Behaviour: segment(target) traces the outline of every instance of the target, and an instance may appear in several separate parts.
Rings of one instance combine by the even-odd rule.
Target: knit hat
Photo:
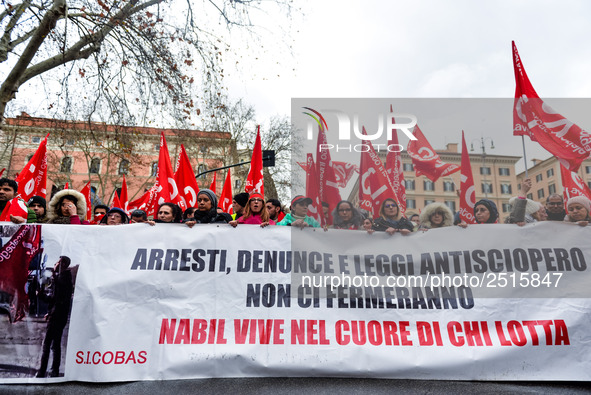
[[[490,214],[489,219],[485,222],[488,223],[494,223],[497,221],[498,217],[498,211],[495,203],[492,201],[488,199],[480,199],[474,206],[474,212],[475,212],[477,205],[481,205],[485,206],[488,210]]]
[[[591,202],[587,197],[583,196],[577,196],[569,199],[567,203],[567,209],[572,203],[577,203],[581,205],[587,210],[588,214],[590,214],[591,212]]]
[[[198,196],[202,194],[206,194],[209,198],[212,204],[212,209],[215,211],[218,205],[218,200],[216,195],[212,190],[208,189],[200,189]],[[244,206],[248,200],[248,194],[245,194],[247,197],[246,201],[244,202]]]
[[[540,203],[534,201],[530,199],[525,199],[526,201],[525,214],[527,215],[531,215],[537,212],[540,208]],[[515,206],[515,205],[517,201],[518,197],[512,197],[509,201],[510,206]]]
[[[40,196],[34,196],[30,198],[28,202],[28,206],[30,206],[33,204],[37,204],[41,205],[45,210],[47,205],[46,200],[46,199]]]
[[[240,205],[240,206],[245,207],[249,199],[249,194],[245,192],[237,194],[232,198]]]

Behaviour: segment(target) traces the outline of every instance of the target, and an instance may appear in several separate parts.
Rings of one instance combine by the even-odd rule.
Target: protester
[[[157,212],[157,217],[155,220],[156,223],[182,223],[182,212],[181,208],[177,205],[173,203],[169,202],[165,202],[160,205]]]
[[[233,217],[226,213],[218,213],[217,210],[218,201],[217,197],[213,191],[209,189],[201,189],[198,194],[197,199],[198,206],[196,212],[195,210],[193,220],[187,219],[185,223],[190,227],[191,227],[198,223],[200,224],[215,223],[229,223]],[[246,202],[244,202],[245,206]]]
[[[50,377],[58,377],[61,360],[61,344],[63,331],[67,323],[70,312],[73,289],[73,282],[71,273],[68,269],[71,262],[70,258],[66,256],[61,256],[53,272],[53,292],[51,293],[49,313],[45,317],[48,322],[46,334],[43,342],[41,362],[40,367],[35,377],[42,378],[46,376],[50,350],[53,354],[52,366],[51,368]]]
[[[194,218],[194,212],[198,209],[194,207],[188,207],[183,213],[183,222],[187,222],[186,221]]]
[[[475,221],[479,224],[487,223],[488,224],[496,223],[498,219],[498,211],[495,203],[488,199],[482,199],[475,203],[474,210]]]
[[[534,201],[526,198],[527,194],[531,188],[532,184],[531,179],[527,178],[521,182],[520,192],[517,197],[513,197],[508,201],[512,208],[509,216],[505,219],[504,223],[513,223],[522,226],[526,223],[536,222],[536,220],[532,215],[538,211],[540,205]]]
[[[100,222],[109,210],[109,207],[103,204],[99,204],[94,207],[92,221],[89,223],[94,224],[99,224]]]
[[[267,210],[269,213],[270,219],[278,223],[279,217],[282,213],[281,202],[277,199],[272,198],[267,200],[266,205]]]
[[[566,212],[564,208],[564,201],[562,196],[557,194],[552,194],[547,197],[546,202],[546,210],[548,218],[547,221],[563,221],[565,216],[566,216]]]
[[[448,227],[453,225],[453,214],[451,210],[444,204],[439,202],[435,202],[429,204],[424,208],[419,216],[419,229],[425,231],[429,229],[438,228]]]
[[[34,196],[29,199],[28,206],[35,212],[36,216],[36,222],[41,223],[46,222],[47,218],[46,217],[46,212],[47,206],[46,199],[40,196]]]
[[[58,191],[51,199],[47,211],[47,223],[56,224],[90,224],[84,218],[86,214],[86,201],[84,195],[75,190],[69,189]]]
[[[419,214],[413,213],[407,213],[408,218],[410,221],[415,223],[418,224],[420,223],[420,218]]]
[[[237,194],[233,197],[232,205],[233,209],[232,219],[236,220],[242,216],[244,212],[244,209],[247,203],[249,198],[249,194],[245,192]],[[216,205],[213,207],[217,207],[217,203]],[[216,196],[216,200],[217,202],[217,198]]]
[[[18,184],[16,181],[6,178],[0,178],[0,217],[8,202],[16,197],[18,190]],[[23,216],[17,216],[11,215],[10,220],[14,223],[18,224],[27,222],[28,223],[32,223],[36,222],[36,214],[31,208],[27,208],[27,214],[26,218]]]
[[[147,213],[143,210],[137,209],[133,211],[132,210],[130,217],[130,223],[147,223],[152,226],[155,225],[155,221],[148,220]]]
[[[330,211],[330,207],[328,202],[322,201],[321,203],[322,209],[322,213],[325,223],[325,224],[329,225],[331,224]]]
[[[105,225],[114,225],[129,224],[129,218],[125,212],[122,208],[112,207],[105,216],[101,219],[100,224]]]
[[[591,210],[591,201],[587,198],[583,196],[577,196],[569,199],[567,203],[567,214],[564,221],[576,223],[581,226],[587,226],[591,220],[590,214]]]
[[[379,213],[380,217],[374,219],[373,226],[373,230],[387,233],[391,235],[397,232],[399,232],[404,235],[408,235],[413,231],[414,227],[413,223],[400,215],[399,207],[396,201],[391,198],[387,198],[381,205]]]
[[[291,212],[286,215],[283,220],[276,225],[285,226],[293,226],[301,228],[308,227],[320,227],[320,225],[314,218],[307,216],[309,204],[312,204],[312,199],[302,195],[298,195],[293,198],[290,206]]]
[[[363,217],[359,210],[354,207],[352,203],[346,200],[341,200],[337,205],[332,214],[333,222],[333,228],[338,229],[349,229],[354,230],[361,229],[363,224]]]
[[[363,221],[363,229],[371,233],[373,232],[373,222],[371,218],[365,218]]]
[[[253,192],[250,196],[245,208],[243,216],[236,220],[229,222],[234,228],[239,224],[254,224],[262,226],[260,227],[265,227],[269,225],[274,225],[277,223],[273,220],[271,220],[267,208],[264,203],[264,198],[259,192]]]

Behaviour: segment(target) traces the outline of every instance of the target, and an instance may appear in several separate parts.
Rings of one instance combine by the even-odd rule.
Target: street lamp
[[[480,142],[480,146],[482,154],[482,168],[485,169],[486,168],[485,164],[486,154],[486,142],[490,141],[490,148],[491,150],[495,148],[494,145],[492,138],[488,137],[481,137],[480,139],[476,139],[472,140],[471,145],[471,152],[475,151],[474,150],[474,142]],[[485,197],[488,198],[488,188],[484,188]],[[487,181],[486,180],[483,176],[483,183]],[[485,173],[485,170],[481,171]],[[486,174],[481,175],[486,176]]]

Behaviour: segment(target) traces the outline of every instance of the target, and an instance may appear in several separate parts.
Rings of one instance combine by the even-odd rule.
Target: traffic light
[[[273,150],[263,150],[262,153],[263,163],[263,167],[274,167],[275,165],[275,151]]]

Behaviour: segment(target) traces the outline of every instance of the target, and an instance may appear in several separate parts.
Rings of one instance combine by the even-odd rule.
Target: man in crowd
[[[233,197],[232,205],[233,209],[232,219],[236,220],[242,216],[244,212],[245,207],[249,199],[249,194],[245,192],[237,194]]]
[[[97,204],[99,205],[96,205],[93,211],[93,220],[92,218],[91,224],[99,224],[104,216],[106,215],[109,210],[108,206],[101,204]]]
[[[0,178],[0,217],[7,204],[10,200],[14,199],[17,194],[18,188],[17,182],[11,179],[5,178]],[[10,220],[14,223],[18,224],[27,222],[28,223],[32,223],[36,222],[36,214],[32,209],[28,208],[26,218],[23,216],[15,216],[11,215]]]
[[[34,196],[29,199],[28,206],[31,209],[36,213],[37,223],[45,222],[46,210],[47,202],[43,197],[39,196]]]
[[[271,198],[267,200],[266,205],[268,211],[270,216],[270,219],[276,222],[278,222],[279,217],[282,212],[281,206],[281,202],[277,199],[276,199]]]
[[[564,203],[562,196],[557,194],[552,194],[547,197],[546,202],[546,211],[548,216],[547,221],[564,221],[565,215],[566,215]]]

